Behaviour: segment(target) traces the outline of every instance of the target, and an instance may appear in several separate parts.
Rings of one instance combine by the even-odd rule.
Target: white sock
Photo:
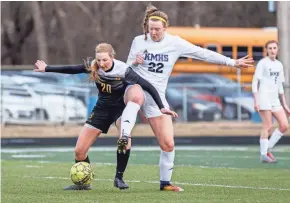
[[[284,134],[280,132],[279,129],[276,128],[273,132],[269,140],[269,143],[268,146],[270,152],[273,148],[283,135]]]
[[[261,155],[266,155],[267,154],[268,146],[268,139],[260,139],[260,151]]]
[[[173,170],[175,154],[175,150],[174,150],[170,152],[166,152],[161,150],[159,163],[160,171],[160,181],[170,181],[171,179],[172,174]]]
[[[122,114],[121,119],[121,127],[120,134],[126,136],[130,136],[131,134],[131,132],[135,124],[138,112],[140,108],[140,105],[136,103],[129,101],[126,106]]]

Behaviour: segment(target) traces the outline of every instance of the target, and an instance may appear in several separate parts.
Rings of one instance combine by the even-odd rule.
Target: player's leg
[[[173,191],[183,191],[183,189],[177,186],[175,186],[170,183],[173,170],[175,154],[174,145],[174,132],[173,127],[172,120],[171,116],[165,115],[160,116],[148,118],[149,123],[159,143],[161,150],[159,163],[160,171],[160,190]]]
[[[75,149],[75,161],[77,162],[84,161],[90,163],[90,161],[88,157],[88,153],[89,149],[101,133],[105,133],[106,134],[109,128],[112,123],[112,119],[109,114],[109,109],[107,109],[101,108],[98,104],[94,107],[93,111],[82,129],[78,138]],[[82,186],[76,185],[72,185],[64,188],[66,190],[89,190],[91,189],[91,185],[86,185]]]
[[[82,128],[78,138],[74,152],[75,152],[75,163],[84,161],[85,162],[90,163],[90,161],[88,155],[89,148],[90,148],[102,131],[88,124],[85,124],[83,128]]]
[[[116,172],[114,182],[114,186],[120,189],[126,189],[130,187],[125,183],[123,179],[123,175],[125,171],[129,160],[131,147],[131,137],[129,137],[128,142],[125,148],[125,151],[117,149],[119,148],[117,147],[116,153],[117,157],[117,161]],[[116,126],[120,132],[121,121],[121,118],[119,118],[116,122]],[[119,138],[121,138],[120,136]]]
[[[94,142],[101,133],[102,131],[94,127],[87,124],[85,124],[83,128],[82,128],[77,141],[75,149],[75,162],[85,162],[90,163],[89,156],[88,158],[88,153],[89,149]],[[64,188],[64,190],[91,190],[92,188],[91,184],[89,185],[71,185]]]
[[[273,125],[272,120],[272,114],[271,110],[260,110],[259,113],[262,120],[262,128],[260,136],[260,155],[261,162],[266,163],[270,163],[274,162],[271,158],[267,156],[268,149],[268,145],[269,141],[268,140],[269,134],[271,130]]]
[[[141,106],[144,102],[144,94],[143,90],[140,85],[135,84],[135,85],[128,86],[125,92],[124,97],[124,101],[126,105],[121,117],[120,135],[121,137],[128,138],[131,134],[131,132],[135,124],[137,116]],[[119,141],[119,145],[120,147],[128,145],[126,139],[120,139]]]
[[[283,135],[287,130],[289,126],[288,120],[285,112],[283,108],[282,107],[276,110],[272,110],[273,115],[274,117],[277,121],[279,125],[279,127],[274,130],[269,140],[268,152],[268,156],[272,158],[274,160],[276,160],[272,153],[271,152],[274,147],[279,140],[280,140]]]

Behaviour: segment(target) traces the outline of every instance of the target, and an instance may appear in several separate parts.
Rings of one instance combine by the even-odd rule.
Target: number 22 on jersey
[[[163,73],[164,64],[162,63],[157,63],[151,62],[147,65],[149,65],[148,70],[148,71],[153,72],[159,73]]]

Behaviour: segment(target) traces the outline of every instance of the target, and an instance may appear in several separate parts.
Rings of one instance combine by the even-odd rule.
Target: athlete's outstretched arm
[[[193,58],[200,60],[206,61],[210,63],[214,63],[224,65],[240,68],[252,67],[254,62],[252,58],[248,58],[248,56],[246,56],[237,60],[235,60],[210,50],[196,46],[185,40],[179,37],[176,43],[177,49],[181,52],[180,56],[186,57]]]
[[[35,64],[36,68],[34,71],[39,72],[53,72],[58,73],[71,74],[88,73],[90,73],[89,72],[84,64],[75,65],[57,66],[49,66],[43,61],[38,60]]]

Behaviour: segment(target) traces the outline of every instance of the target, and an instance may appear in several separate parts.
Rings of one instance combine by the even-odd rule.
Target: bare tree
[[[14,65],[21,64],[22,64],[21,50],[26,39],[32,32],[34,25],[31,15],[26,14],[23,18],[21,11],[22,6],[20,2],[7,2],[11,4],[10,5],[6,5],[6,9],[9,9],[11,17],[2,18],[2,30],[1,34],[3,35],[2,38],[3,44],[6,50],[6,51],[2,49],[1,59],[2,63],[10,59],[10,63]]]
[[[38,51],[39,57],[41,60],[47,61],[48,59],[48,53],[46,35],[45,29],[44,27],[45,23],[42,17],[42,12],[40,4],[40,2],[35,1],[31,1],[33,2],[30,2],[33,18],[35,24],[36,38],[37,43],[38,47]]]
[[[68,57],[68,61],[69,63],[73,63],[75,58],[75,47],[73,43],[72,44],[72,40],[69,28],[67,24],[65,11],[61,8],[61,2],[53,2],[55,11],[56,17],[60,25],[61,31],[66,47]]]
[[[146,7],[150,2],[146,1],[138,2],[134,1],[108,2],[104,1],[84,2],[53,2],[45,1],[43,2],[2,2],[1,7],[2,27],[1,31],[2,41],[1,45],[2,51],[1,59],[3,64],[32,64],[37,58],[48,59],[50,64],[79,63],[83,58],[94,55],[94,48],[97,43],[102,42],[107,42],[112,44],[116,50],[118,59],[122,60],[126,60],[133,38],[138,35],[142,34],[142,21]],[[165,11],[169,17],[169,24],[172,26],[192,26],[199,24],[204,27],[253,27],[276,26],[276,14],[267,12],[267,2],[256,1],[252,2],[172,2],[156,1],[151,3],[161,10]]]

